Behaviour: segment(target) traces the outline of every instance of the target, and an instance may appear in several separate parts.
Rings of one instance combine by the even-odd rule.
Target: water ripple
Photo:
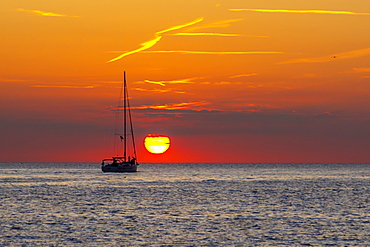
[[[8,164],[1,164],[0,169],[1,198],[0,211],[1,221],[0,230],[0,246],[195,246],[275,246],[279,245],[294,246],[300,245],[315,246],[331,245],[338,246],[370,246],[368,235],[370,229],[369,198],[370,166],[365,164],[229,164],[227,168],[220,164],[142,164],[140,172],[133,174],[102,174],[97,164],[78,164],[82,169],[75,169],[77,164],[27,164],[27,169],[18,164],[17,170],[7,168]]]

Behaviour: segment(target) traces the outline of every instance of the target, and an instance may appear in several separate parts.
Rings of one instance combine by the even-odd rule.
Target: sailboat
[[[123,134],[119,134],[120,141],[123,142],[123,155],[114,157],[107,159],[103,159],[101,168],[103,172],[136,172],[138,164],[137,159],[136,151],[134,134],[129,101],[128,94],[126,78],[126,74],[124,71],[123,86]],[[133,148],[129,149],[132,153],[128,155],[129,146]],[[128,140],[128,136],[131,136],[130,140]]]

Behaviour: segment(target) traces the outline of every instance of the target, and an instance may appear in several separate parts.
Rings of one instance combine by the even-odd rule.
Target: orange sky
[[[106,144],[112,129],[114,117],[112,111],[117,101],[123,70],[127,73],[139,152],[139,162],[370,162],[370,127],[370,0],[323,0],[301,1],[286,0],[278,1],[264,0],[254,1],[236,0],[140,1],[136,0],[114,1],[49,1],[3,0],[0,4],[1,47],[0,54],[0,124],[2,136],[0,143],[1,153],[0,162],[97,162],[111,155]],[[171,136],[172,146],[164,155],[153,155],[144,150],[143,139],[148,133]]]

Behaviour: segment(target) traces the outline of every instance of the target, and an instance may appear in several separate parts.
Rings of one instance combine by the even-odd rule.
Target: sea
[[[0,163],[0,246],[370,246],[370,164],[344,164],[238,163],[141,163],[136,173],[102,173],[99,163]]]

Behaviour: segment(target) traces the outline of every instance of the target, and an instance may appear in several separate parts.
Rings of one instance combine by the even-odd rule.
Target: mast
[[[135,142],[133,126],[131,114],[131,110],[129,100],[127,100],[128,114],[130,126],[130,133],[132,137],[132,143],[133,147],[134,157],[136,160],[137,162],[136,146]],[[129,98],[128,95],[128,90],[127,93],[127,99]]]
[[[126,80],[126,74],[124,70],[123,92],[124,110],[123,114],[124,116],[123,122],[124,134],[124,153],[123,158],[124,156],[124,161],[128,160],[127,159],[127,137],[127,116],[126,112],[127,104],[127,97]]]

